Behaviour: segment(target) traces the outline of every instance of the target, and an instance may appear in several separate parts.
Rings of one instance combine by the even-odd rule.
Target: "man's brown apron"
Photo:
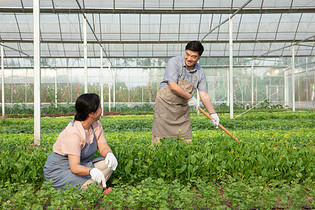
[[[176,95],[170,89],[168,85],[158,91],[155,103],[155,111],[153,121],[152,135],[163,138],[176,138],[178,137],[186,139],[192,139],[192,135],[191,128],[189,108],[188,104],[187,99],[181,97]],[[184,81],[180,77],[177,84],[187,92],[192,93],[194,85],[194,80],[195,74],[194,72],[192,82]]]

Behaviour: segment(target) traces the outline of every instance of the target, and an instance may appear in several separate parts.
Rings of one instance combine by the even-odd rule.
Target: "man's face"
[[[200,58],[199,52],[195,51],[187,50],[186,49],[184,59],[187,67],[194,67],[196,63],[197,63]]]

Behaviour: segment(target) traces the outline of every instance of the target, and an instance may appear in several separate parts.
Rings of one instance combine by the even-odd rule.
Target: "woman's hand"
[[[106,185],[105,177],[103,173],[103,171],[102,173],[99,169],[95,168],[91,168],[93,169],[90,169],[89,173],[91,176],[92,180],[96,182],[98,184],[102,184],[102,185],[105,189]]]
[[[111,170],[114,170],[112,171],[116,170],[118,163],[116,158],[112,152],[108,152],[110,153],[107,153],[105,160],[105,162]]]
[[[108,168],[109,168],[114,171],[115,170],[116,170],[118,164],[117,160],[112,151],[110,148],[107,143],[99,143],[98,145],[99,151],[100,149],[100,153],[104,158],[105,156],[105,162],[107,166],[108,164]]]

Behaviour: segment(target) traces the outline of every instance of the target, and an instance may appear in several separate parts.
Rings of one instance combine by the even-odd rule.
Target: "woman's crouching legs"
[[[113,171],[107,167],[109,166],[105,164],[105,160],[100,160],[102,161],[99,161],[93,164],[93,166],[103,172],[105,179],[106,183],[108,181]],[[81,187],[81,189],[86,189],[87,187],[87,185],[92,184],[96,184],[96,182],[94,180],[90,179],[86,181]]]
[[[111,170],[105,162],[105,160],[100,160],[102,161],[99,161],[95,163],[94,162],[94,167],[97,168],[102,171],[105,177],[106,182],[108,181],[113,171],[114,170]]]

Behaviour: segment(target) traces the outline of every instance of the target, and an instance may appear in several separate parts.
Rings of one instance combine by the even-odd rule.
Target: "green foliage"
[[[50,106],[46,107],[42,107],[41,110],[41,114],[52,114],[57,113],[61,114],[70,113],[75,113],[75,107],[73,105],[69,104],[60,106],[60,104],[56,109],[55,104],[51,103]]]
[[[123,114],[150,114],[154,113],[154,107],[151,105],[147,103],[145,103],[141,105],[137,105],[133,107],[130,107],[125,104],[113,107],[111,107],[111,112],[119,112]],[[109,109],[108,107],[104,107],[104,111],[107,112],[109,111]]]
[[[0,156],[1,157],[0,161],[1,165],[0,176],[0,185],[5,185],[6,182],[15,183],[32,183],[36,187],[40,187],[44,179],[43,172],[43,165],[51,151],[46,149],[44,145],[38,147],[33,147],[33,138],[29,135],[24,134],[10,135],[5,134],[0,137],[4,138],[0,141],[0,146],[2,149]],[[50,142],[50,146],[55,140],[56,135],[49,135],[51,136],[46,138],[46,142]]]
[[[74,106],[70,104],[62,105],[58,105],[58,107],[56,108],[54,103],[52,103],[48,106],[43,106],[42,104],[41,110],[41,114],[53,114],[57,113],[60,114],[73,113],[75,112],[75,108]],[[24,104],[12,104],[14,105],[10,106],[7,105],[5,109],[7,115],[25,115],[34,114],[34,110],[32,107],[28,107]],[[2,107],[1,106],[0,111],[2,111]]]
[[[73,117],[50,117],[42,118],[42,138],[40,147],[33,147],[32,118],[20,119],[0,119],[1,132],[0,137],[0,209],[100,209],[107,208],[118,209],[127,208],[136,209],[140,208],[151,209],[162,208],[166,209],[179,208],[189,209],[208,208],[222,209],[229,208],[238,209],[261,208],[268,209],[276,207],[283,208],[315,207],[315,184],[314,180],[315,170],[314,139],[315,134],[314,125],[314,111],[299,111],[294,113],[289,112],[269,113],[249,113],[234,120],[229,119],[228,114],[220,114],[222,124],[227,128],[240,140],[239,144],[233,140],[221,130],[213,129],[209,121],[205,116],[192,114],[193,140],[192,144],[181,143],[175,139],[163,139],[162,144],[151,148],[151,137],[152,115],[137,115],[109,116],[101,119],[107,141],[120,163],[107,184],[114,189],[109,195],[102,194],[97,185],[91,185],[87,191],[71,188],[60,191],[52,188],[50,183],[44,181],[43,167],[47,157],[52,152],[52,146],[59,134]]]
[[[129,106],[128,103],[120,105],[112,106],[111,108],[111,112],[118,112],[121,114],[134,114],[138,115],[149,114],[154,114],[154,105],[147,103],[153,101],[146,101],[142,104],[133,106]],[[57,107],[56,107],[54,98],[53,100],[48,100],[50,106],[44,105],[46,106],[42,105],[41,110],[41,114],[68,114],[75,113],[75,108],[72,102],[67,101],[62,104],[58,103]],[[34,114],[34,108],[30,107],[23,103],[19,104],[6,105],[6,115],[23,115]],[[277,112],[275,113],[281,112],[285,112],[289,110],[284,109],[283,105],[279,104],[273,104],[267,100],[265,100],[258,106],[254,108],[251,112]],[[215,104],[214,107],[217,113],[229,113],[230,107],[223,103],[221,104]],[[236,102],[234,104],[234,113],[242,113],[247,110],[245,110],[245,104]],[[109,112],[109,107],[104,104],[104,112]],[[192,107],[190,112],[196,112]],[[140,100],[132,102],[142,102]],[[104,99],[104,101],[108,101],[108,99]],[[0,111],[3,109],[0,107]]]
[[[106,135],[109,140],[120,163],[116,172],[121,179],[125,182],[136,183],[147,177],[157,178],[161,177],[167,181],[177,179],[184,183],[188,183],[201,177],[205,181],[216,181],[225,179],[229,176],[233,177],[238,180],[246,180],[253,176],[258,177],[264,177],[266,182],[273,180],[281,180],[285,179],[288,182],[298,179],[303,180],[314,176],[314,165],[315,161],[313,148],[314,144],[313,140],[314,132],[310,129],[300,129],[294,132],[288,131],[277,131],[273,130],[267,131],[235,131],[232,133],[242,141],[238,144],[222,131],[199,131],[193,132],[193,144],[187,145],[183,143],[179,143],[173,139],[168,139],[162,140],[162,144],[153,148],[150,147],[150,132],[143,133],[117,132]],[[134,138],[129,138],[130,134]]]

